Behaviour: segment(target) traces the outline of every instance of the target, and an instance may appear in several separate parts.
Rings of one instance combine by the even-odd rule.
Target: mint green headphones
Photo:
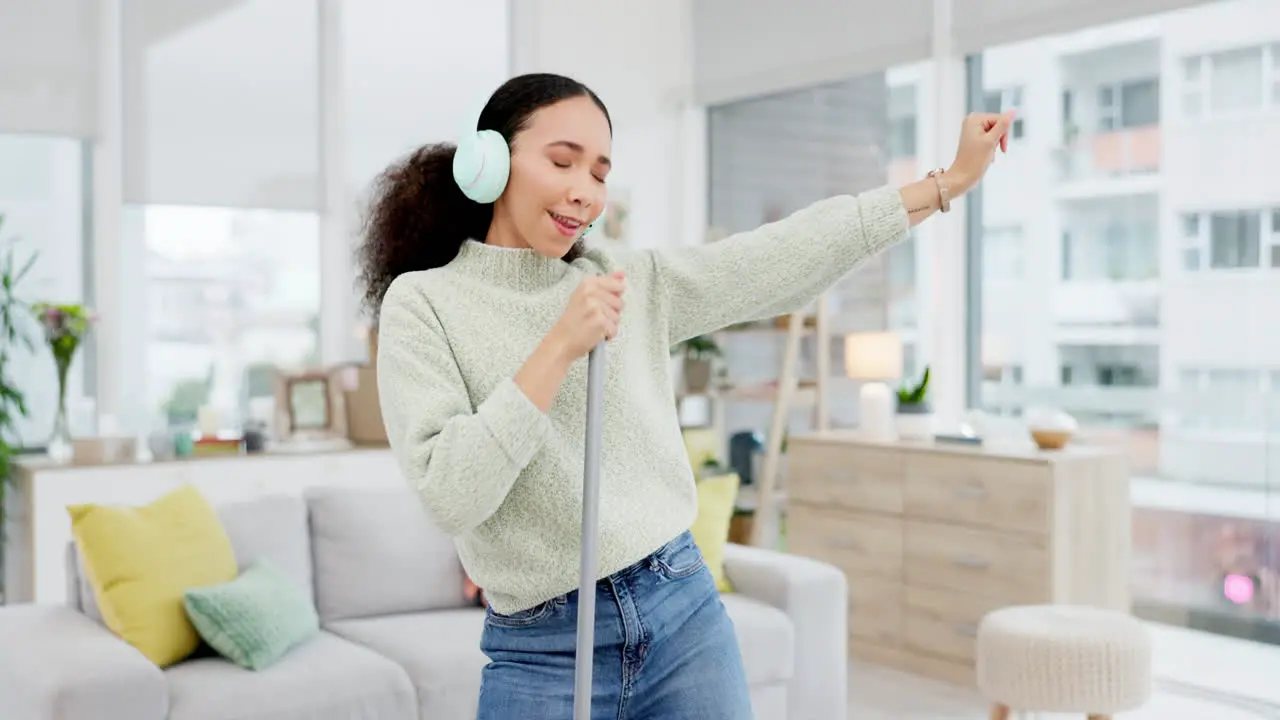
[[[489,204],[495,202],[505,190],[510,174],[510,148],[502,134],[494,130],[484,130],[468,129],[459,140],[453,160],[452,169],[455,181],[466,197],[479,204]],[[582,231],[584,236],[598,226],[599,216]]]

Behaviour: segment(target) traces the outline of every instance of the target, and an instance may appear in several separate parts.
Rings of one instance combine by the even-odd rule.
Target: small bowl
[[[1068,444],[1074,434],[1067,430],[1045,429],[1031,429],[1030,432],[1033,440],[1041,450],[1061,450]]]

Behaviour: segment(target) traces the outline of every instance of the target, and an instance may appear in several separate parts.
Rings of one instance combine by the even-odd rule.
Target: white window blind
[[[96,124],[96,93],[97,3],[91,0],[0,0],[0,132],[92,138]]]
[[[1026,0],[954,0],[953,23],[956,51],[963,54],[976,53],[994,46],[1079,30],[1095,26],[1183,8],[1204,3],[1209,0]]]
[[[318,20],[315,0],[270,0],[173,2],[169,0],[130,0],[124,4],[124,147],[125,200],[130,203],[213,206],[314,211],[319,205],[319,135]]]
[[[506,0],[413,0],[361,0],[343,5],[343,72],[346,88],[345,114],[348,143],[347,172],[358,193],[364,191],[372,178],[405,153],[426,143],[453,142],[490,94],[508,77],[510,51]],[[466,28],[487,28],[486,32],[462,31]]]
[[[875,3],[846,0],[697,0],[692,3],[695,101],[709,105],[822,84],[929,57],[933,0],[900,0]]]

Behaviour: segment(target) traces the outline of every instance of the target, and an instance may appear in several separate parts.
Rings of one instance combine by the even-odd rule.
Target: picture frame
[[[312,368],[296,370],[278,368],[274,380],[274,409],[272,433],[276,449],[300,448],[313,449],[319,446],[348,447],[349,443],[344,389],[341,375],[345,368],[325,369]]]

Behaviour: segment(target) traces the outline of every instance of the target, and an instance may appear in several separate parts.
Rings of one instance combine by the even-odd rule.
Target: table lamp
[[[901,376],[903,359],[902,343],[898,335],[892,332],[852,333],[845,337],[845,368],[847,377],[861,382],[859,405],[859,435],[865,439],[875,441],[890,441],[896,438],[894,423],[895,403],[893,391],[885,382]]]

